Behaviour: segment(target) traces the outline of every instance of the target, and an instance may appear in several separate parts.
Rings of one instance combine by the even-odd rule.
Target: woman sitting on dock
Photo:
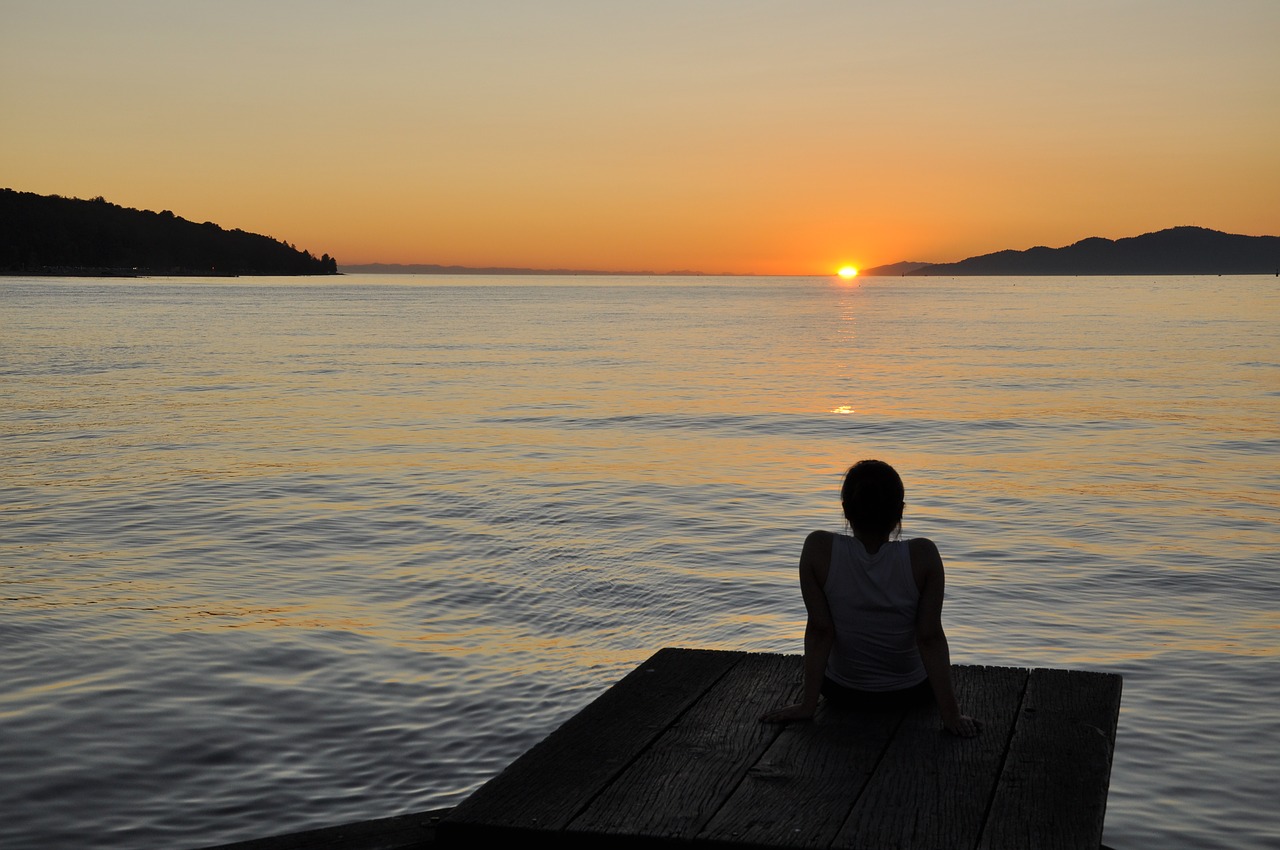
[[[765,723],[812,719],[820,694],[835,705],[875,710],[899,710],[936,702],[945,728],[953,734],[969,737],[978,734],[981,723],[961,713],[954,692],[947,639],[941,622],[944,588],[944,567],[936,546],[928,539],[897,540],[904,506],[904,487],[898,474],[887,462],[863,459],[848,470],[841,491],[843,511],[853,536],[814,530],[805,541],[799,565],[800,584],[808,615],[804,644],[804,688],[802,702],[764,714]]]

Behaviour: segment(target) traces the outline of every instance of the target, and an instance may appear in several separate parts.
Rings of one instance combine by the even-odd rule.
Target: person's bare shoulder
[[[834,536],[832,532],[824,530],[816,530],[809,533],[805,542],[805,547],[815,546],[830,549],[832,542]]]
[[[908,550],[911,564],[912,572],[917,588],[922,592],[935,576],[941,576],[943,568],[941,556],[936,545],[929,538],[914,538],[908,541]]]
[[[833,533],[825,530],[815,530],[808,535],[804,543],[804,557],[819,557],[825,562],[830,560],[834,537]]]
[[[815,578],[819,586],[825,585],[831,559],[834,535],[830,531],[816,530],[808,535],[805,541],[801,557],[800,568],[802,575],[807,571]]]
[[[941,561],[939,550],[932,540],[925,538],[913,538],[908,541],[909,553],[913,563],[917,560],[928,561]]]

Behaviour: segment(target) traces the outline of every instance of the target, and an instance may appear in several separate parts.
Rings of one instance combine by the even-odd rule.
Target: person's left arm
[[[800,561],[799,570],[800,586],[808,614],[804,642],[804,684],[801,702],[769,712],[761,717],[762,722],[776,723],[811,719],[816,711],[828,660],[835,638],[834,624],[823,588],[831,560],[832,538],[829,532],[815,531],[806,538]]]

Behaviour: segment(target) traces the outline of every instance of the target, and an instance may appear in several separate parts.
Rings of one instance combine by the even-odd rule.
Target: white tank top
[[[925,680],[926,675],[915,639],[916,615],[919,593],[914,580],[907,541],[887,541],[873,556],[867,553],[862,543],[853,537],[833,533],[831,562],[824,590],[834,622],[836,637],[826,670],[826,676],[842,686],[869,691],[887,691],[911,687]]]

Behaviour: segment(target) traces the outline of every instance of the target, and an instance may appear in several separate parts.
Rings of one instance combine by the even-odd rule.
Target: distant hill
[[[192,223],[166,210],[159,213],[122,207],[99,198],[83,200],[0,189],[0,274],[113,275],[309,275],[337,274],[337,262],[326,254],[319,258],[272,238],[239,230],[224,230],[213,222]]]
[[[929,263],[913,261],[904,261],[875,267],[858,271],[858,276],[902,276],[913,273],[920,269],[933,265]]]
[[[1035,247],[1024,251],[1007,250],[969,258],[955,263],[932,264],[909,272],[911,276],[983,275],[1268,274],[1280,274],[1280,237],[1235,235],[1198,227],[1177,227],[1143,235],[1115,240],[1092,237],[1062,248]]]

